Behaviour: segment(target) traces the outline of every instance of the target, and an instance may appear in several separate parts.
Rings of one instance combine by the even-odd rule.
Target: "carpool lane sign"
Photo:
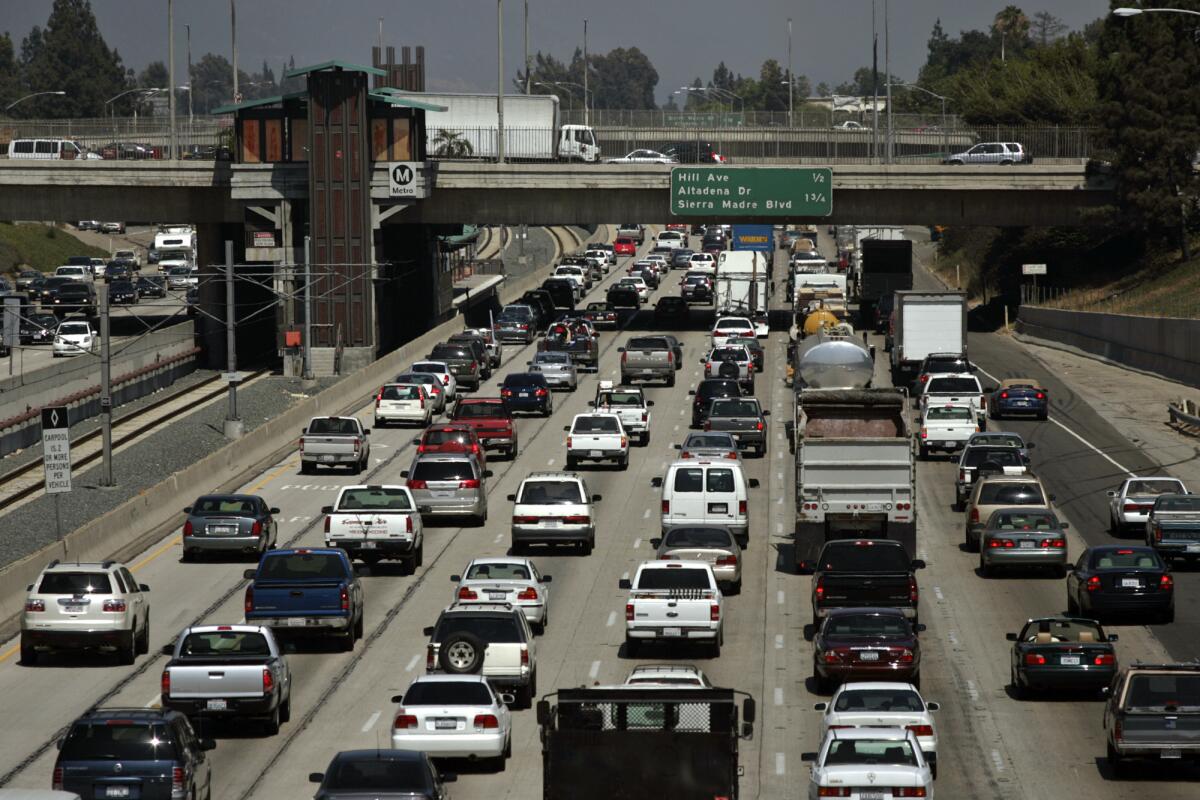
[[[53,407],[43,407],[41,411],[42,423],[43,458],[45,481],[45,490],[47,494],[67,493],[71,491],[71,467],[68,408],[63,405]]]
[[[675,216],[824,217],[832,215],[832,168],[771,168],[701,167],[681,166],[672,168],[670,211]]]

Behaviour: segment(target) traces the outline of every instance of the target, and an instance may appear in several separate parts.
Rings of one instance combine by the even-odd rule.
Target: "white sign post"
[[[63,541],[59,495],[72,491],[72,471],[70,449],[68,408],[64,406],[42,408],[42,429],[43,459],[46,493],[54,496],[57,540],[63,543],[65,559],[66,547]]]
[[[1037,294],[1037,275],[1047,275],[1047,264],[1022,264],[1022,274],[1026,276],[1032,276],[1033,280],[1033,293],[1035,296],[1034,303],[1038,303]]]

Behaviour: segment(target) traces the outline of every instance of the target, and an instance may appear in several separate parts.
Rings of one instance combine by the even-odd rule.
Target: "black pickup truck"
[[[915,625],[918,618],[918,587],[915,571],[925,567],[924,561],[919,559],[910,560],[906,549],[900,540],[840,539],[826,543],[819,554],[813,574],[812,605],[814,625],[819,627],[820,621],[830,609],[850,607],[891,607],[900,609]]]

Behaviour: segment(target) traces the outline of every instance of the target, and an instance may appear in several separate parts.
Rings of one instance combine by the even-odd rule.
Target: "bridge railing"
[[[107,160],[137,160],[169,157],[171,136],[169,120],[161,117],[137,118],[94,118],[51,120],[0,120],[0,155],[7,155],[10,142],[17,139],[43,138],[71,140]],[[231,129],[227,119],[202,117],[190,122],[185,116],[177,120],[176,135],[181,158],[215,158],[221,146],[229,146]]]

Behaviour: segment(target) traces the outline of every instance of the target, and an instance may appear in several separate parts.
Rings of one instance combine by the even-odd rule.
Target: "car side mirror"
[[[138,590],[141,592],[149,592],[151,587],[147,584],[141,583],[143,584],[138,584]]]
[[[742,716],[744,721],[748,723],[754,723],[756,720],[756,703],[753,697],[746,697],[743,702]]]
[[[926,710],[930,712],[936,712],[940,710],[940,704],[936,702],[926,702]]]
[[[1056,501],[1056,495],[1054,494],[1049,494],[1048,497],[1049,501],[1053,502]]]
[[[516,502],[516,494],[510,494],[506,496],[506,498],[509,502]]]
[[[1059,527],[1063,530],[1066,530],[1070,528],[1070,524],[1067,522],[1061,522]]]
[[[682,450],[682,444],[680,443],[676,443],[672,445],[673,449],[680,450]]]
[[[515,703],[516,699],[514,694],[510,693],[500,693],[498,696],[502,703],[506,705],[511,705]]]
[[[589,407],[595,407],[596,405],[596,401],[594,400],[590,400],[586,402]]]
[[[216,749],[217,745],[216,740],[209,738],[202,738],[197,741],[198,748],[202,751],[210,751]]]
[[[307,429],[306,428],[301,430],[301,436],[306,435],[307,431]]]
[[[616,352],[623,353],[626,351],[624,347],[619,347]]]
[[[801,762],[817,762],[818,753],[814,752],[801,752]]]
[[[695,396],[696,392],[694,389],[692,390],[688,390],[687,394],[690,396]]]
[[[541,579],[543,583],[548,583],[553,581],[553,579],[551,575],[543,575],[542,574]]]
[[[189,506],[183,508],[183,513],[188,514],[192,513],[191,512],[192,508],[193,507]]]
[[[174,643],[170,643],[162,646],[160,650],[163,655],[169,656],[173,656],[175,647]]]
[[[760,485],[760,481],[756,478],[750,478],[748,481],[749,488],[753,489],[757,489]]]
[[[324,777],[324,773],[318,773],[314,772],[309,774],[309,782],[319,784],[323,782]]]
[[[927,626],[923,623],[916,623],[913,627],[916,632],[919,633],[923,632],[927,630]]]
[[[533,362],[531,361],[527,361],[526,364],[528,366],[532,366],[533,364]]]
[[[364,435],[370,435],[372,429],[368,428],[364,428],[363,431]]]
[[[1119,640],[1118,634],[1109,634],[1107,638],[1109,642],[1115,642]]]
[[[923,559],[913,559],[911,562],[911,567],[913,570],[917,570],[926,568],[927,564]]]
[[[401,477],[406,478],[410,477],[409,476],[409,471],[407,470],[402,470],[400,473]]]
[[[247,569],[243,571],[243,575],[244,579],[248,579],[252,580],[255,578],[257,570],[255,569]]]
[[[537,702],[536,711],[536,716],[538,724],[543,726],[551,722],[550,705],[549,701],[541,700]]]
[[[414,437],[412,440],[412,444],[416,445],[420,445],[421,443],[421,438],[419,437]]]
[[[603,497],[602,495],[597,493],[592,495],[591,498],[593,502],[598,502],[602,501]]]
[[[1025,444],[1025,448],[1028,449],[1033,449],[1036,447],[1036,443],[1032,442]],[[1112,496],[1115,496],[1115,492],[1114,492]]]
[[[655,401],[651,400],[649,400],[645,403],[647,407],[652,407],[655,405]]]
[[[434,632],[434,626],[428,626],[423,628],[423,635],[428,636],[432,636]]]
[[[483,477],[488,478],[489,478],[493,477],[494,473],[492,470],[484,470],[483,473]]]
[[[327,515],[333,513],[333,505],[321,506],[321,513]]]
[[[452,574],[450,577],[450,581],[452,582],[456,582],[456,583],[461,581],[461,575],[456,574]]]
[[[1111,491],[1111,490],[1106,492],[1106,496],[1110,498],[1114,498],[1118,496],[1116,491]]]
[[[655,477],[651,479],[651,486],[654,488],[661,488],[663,484],[663,480],[662,477]]]
[[[828,706],[827,702],[818,702],[813,705],[813,710],[823,712],[827,710]]]
[[[280,509],[276,507],[271,507],[268,512],[272,515],[277,515],[281,513]]]
[[[698,360],[698,363],[702,365],[706,363],[706,359],[702,358]]]
[[[565,432],[570,432],[571,428],[571,426],[567,425],[569,426],[563,426],[564,433]]]
[[[403,695],[393,695],[390,700],[390,702],[398,704],[403,702]]]
[[[1014,641],[1012,642],[1018,641],[1018,634],[1014,632],[1007,632],[1006,635],[1006,640],[1009,641]]]
[[[619,580],[618,585],[619,589],[631,590],[631,580],[623,578]]]
[[[762,413],[763,417],[770,416],[771,413],[770,410],[763,409]]]

